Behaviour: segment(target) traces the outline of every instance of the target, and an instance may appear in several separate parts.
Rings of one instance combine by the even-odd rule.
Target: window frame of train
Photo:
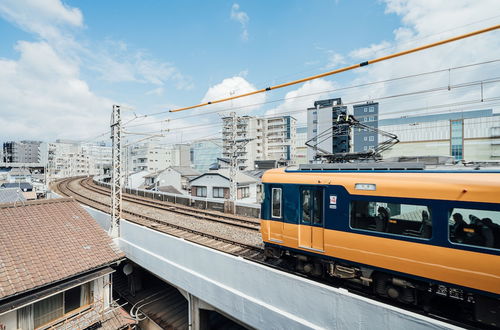
[[[384,234],[399,237],[418,239],[427,241],[433,239],[434,229],[432,214],[432,210],[430,206],[423,203],[409,203],[406,201],[402,203],[390,200],[372,199],[369,200],[359,199],[349,201],[349,227],[354,230],[357,230],[369,233]],[[366,203],[367,213],[363,220],[363,225],[360,225],[361,218],[353,218],[353,209],[356,203]],[[406,213],[417,212],[416,216],[420,215],[420,219],[414,220],[399,217],[405,213],[401,213],[402,205],[405,208],[409,207],[420,208]],[[377,218],[380,212],[378,207],[383,207],[388,213],[388,217],[384,226],[383,220],[377,223]],[[417,222],[413,228],[407,228],[398,232],[392,232],[399,224]],[[427,219],[429,232],[427,238],[424,234],[423,220],[424,221],[422,211],[427,211]],[[391,207],[394,213],[400,213],[395,215],[391,215]],[[380,228],[380,223],[382,223],[383,229]]]
[[[470,247],[489,250],[492,251],[500,251],[500,214],[500,210],[494,210],[482,208],[460,207],[452,207],[448,209],[448,221],[447,240],[454,246],[459,246]],[[470,242],[452,240],[452,229],[454,226],[455,221],[453,219],[453,215],[456,213],[460,213],[466,224],[462,229],[463,237],[462,239],[467,240]],[[483,242],[478,237],[474,237],[478,229],[481,230],[480,235],[484,235],[484,227],[490,228],[493,238],[493,247],[480,244]],[[489,218],[493,224],[499,227],[496,231],[497,235],[495,235],[495,231],[484,222],[484,218]],[[477,217],[483,212],[487,212],[488,217]],[[479,221],[471,219],[470,215],[473,215]],[[469,216],[463,218],[463,214],[468,214]],[[492,214],[497,215],[493,220]],[[484,243],[486,244],[487,237]],[[455,238],[455,233],[453,233]]]
[[[324,187],[310,186],[301,186],[299,190],[300,194],[299,200],[300,216],[300,225],[306,225],[324,227],[324,218],[325,212],[324,207],[325,203],[324,198],[325,195],[324,191]],[[308,203],[309,209],[311,210],[308,221],[304,220],[304,192],[309,191],[310,196]],[[315,216],[317,211],[319,213],[319,217]],[[317,201],[320,201],[318,208],[317,206]]]
[[[271,187],[271,197],[270,201],[271,211],[271,218],[278,219],[282,219],[283,212],[282,207],[283,209],[283,189],[280,187]],[[275,191],[279,191],[279,205],[278,209],[279,211],[279,215],[275,216],[274,214],[275,206],[274,201],[275,203]]]

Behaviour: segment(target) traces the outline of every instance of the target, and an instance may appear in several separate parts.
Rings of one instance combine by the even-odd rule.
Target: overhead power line
[[[420,51],[467,38],[480,34],[499,29],[500,25],[495,25],[490,27],[454,37],[418,47],[388,55],[356,64],[320,74],[269,87],[254,91],[217,100],[205,102],[200,104],[173,110],[169,110],[169,112],[176,112],[183,111],[223,102],[253,95],[302,83],[308,81],[348,71],[368,65]]]

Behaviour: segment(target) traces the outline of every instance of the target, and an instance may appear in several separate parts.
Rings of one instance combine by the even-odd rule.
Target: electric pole
[[[109,233],[112,238],[116,238],[120,236],[120,222],[122,205],[121,172],[121,124],[120,105],[113,105],[113,109],[111,117],[111,124],[112,156],[112,166],[111,189],[111,222],[109,230]]]

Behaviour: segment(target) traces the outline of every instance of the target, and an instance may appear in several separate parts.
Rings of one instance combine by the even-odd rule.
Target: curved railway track
[[[204,210],[200,209],[194,209],[190,207],[169,202],[153,200],[149,198],[124,193],[122,197],[124,200],[136,203],[142,205],[177,213],[206,220],[258,231],[260,230],[260,220],[245,217],[229,215],[215,211]],[[109,195],[110,191],[109,189],[93,184],[93,180],[90,176],[89,178],[81,180],[81,185],[87,189],[100,194]]]
[[[122,210],[122,218],[135,223],[146,226],[152,229],[199,244],[230,254],[247,258],[254,260],[264,260],[264,255],[262,247],[243,243],[223,237],[171,223],[167,221],[158,219],[127,210]],[[55,187],[58,192],[66,196],[75,198],[79,202],[109,214],[109,204],[82,194],[69,184],[77,180],[79,185],[83,186],[81,182],[87,180],[87,178],[71,178],[59,181],[55,183]],[[161,210],[172,212],[169,208],[160,207],[154,203],[150,205],[141,202],[140,204],[145,206],[163,209]],[[249,228],[238,225],[243,230],[248,230]],[[227,225],[235,226],[235,224],[224,223]],[[99,194],[106,194],[100,190]],[[98,191],[90,190],[96,193]],[[202,219],[209,221],[203,217]]]
[[[290,268],[286,265],[276,264],[272,261],[265,261],[264,251],[262,247],[242,243],[174,224],[134,212],[122,210],[122,218],[127,220],[176,237],[182,238],[188,241],[205,246],[233,255],[242,257],[269,267],[331,286],[342,287],[355,294],[416,313],[461,327],[475,329],[477,325],[466,322],[456,321],[438,313],[426,312],[417,308],[372,295],[363,290],[352,288],[337,280],[329,281],[309,277]],[[91,178],[71,178],[55,182],[55,188],[63,195],[74,198],[81,203],[108,213],[110,209],[109,204],[81,194],[69,185],[72,182],[76,181],[85,189],[98,194],[109,196],[109,189],[97,186],[90,182]],[[214,221],[218,222],[222,225],[235,225],[219,220],[205,219],[206,214],[213,216],[212,212],[200,209],[201,215],[191,215],[192,209],[188,212],[184,209],[190,207],[180,207],[181,211],[173,211],[167,203],[157,202],[147,198],[128,194],[124,194],[124,199],[134,203],[138,203],[145,206],[195,217],[201,220]],[[243,226],[237,225],[242,230],[249,230]],[[230,216],[224,216],[223,218],[230,218]]]

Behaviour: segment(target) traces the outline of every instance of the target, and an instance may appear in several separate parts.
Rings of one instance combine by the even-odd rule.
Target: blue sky
[[[499,23],[500,2],[493,0],[426,1],[422,0],[350,1],[343,0],[291,1],[173,1],[122,1],[0,0],[0,105],[0,140],[30,138],[49,140],[60,138],[85,139],[106,131],[112,104],[121,104],[130,108],[125,117],[157,112],[256,89],[321,72]],[[219,116],[202,113],[231,107],[264,103],[243,109],[238,113],[256,115],[292,114],[303,124],[306,108],[319,98],[340,96],[347,102],[373,100],[396,93],[413,91],[430,86],[439,86],[450,77],[444,75],[405,80],[397,84],[386,83],[342,92],[326,92],[336,88],[495,59],[500,56],[500,33],[494,32],[487,35],[445,46],[422,54],[327,78],[227,104],[180,114],[167,114],[134,120],[146,131],[172,129],[164,141],[175,142],[191,139],[217,135]],[[416,103],[436,105],[459,99],[466,101],[478,92],[471,90],[434,95],[387,102],[381,108],[382,113],[415,108]],[[494,63],[475,70],[456,70],[452,82],[466,82],[493,77],[500,72],[500,65]],[[485,88],[493,99],[500,92],[496,84]],[[477,107],[496,107],[496,103],[471,105]],[[198,129],[183,130],[192,125],[207,125]],[[155,124],[157,120],[171,119],[169,123]]]

